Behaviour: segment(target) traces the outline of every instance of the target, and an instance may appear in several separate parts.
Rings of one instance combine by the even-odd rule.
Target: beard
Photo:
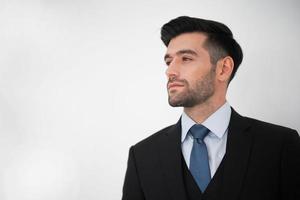
[[[193,107],[197,105],[201,104],[205,102],[214,94],[215,90],[214,88],[215,70],[212,69],[201,79],[197,81],[194,85],[195,86],[191,86],[188,81],[184,79],[180,80],[174,79],[168,81],[168,83],[177,82],[179,82],[184,85],[184,87],[182,91],[180,91],[168,92],[168,100],[169,104],[173,107]]]

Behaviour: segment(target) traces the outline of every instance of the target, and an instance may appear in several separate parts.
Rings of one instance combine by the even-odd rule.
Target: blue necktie
[[[203,192],[204,192],[211,179],[211,177],[209,165],[207,148],[203,140],[208,133],[209,133],[209,129],[200,124],[195,124],[195,125],[191,127],[189,131],[192,135],[194,139],[193,142],[193,146],[190,158],[190,171],[194,178],[198,186],[201,190]]]

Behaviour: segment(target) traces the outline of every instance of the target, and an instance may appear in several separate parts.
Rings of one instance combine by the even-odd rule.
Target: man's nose
[[[168,78],[175,77],[175,78],[179,76],[179,65],[176,61],[175,58],[174,60],[170,62],[167,68],[165,74],[166,72],[166,75]]]

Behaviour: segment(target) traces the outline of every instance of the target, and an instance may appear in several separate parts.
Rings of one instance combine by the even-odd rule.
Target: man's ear
[[[233,71],[234,67],[234,62],[232,58],[233,57],[227,56],[223,58],[222,58],[219,60],[218,60],[216,68],[216,73],[217,79],[221,82],[229,82],[229,80]]]

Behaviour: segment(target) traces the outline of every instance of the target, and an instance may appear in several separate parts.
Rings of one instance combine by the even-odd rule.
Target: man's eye
[[[185,61],[191,61],[192,59],[187,57],[183,57],[182,60]]]
[[[165,61],[166,65],[169,66],[171,62],[172,61],[167,60],[169,61]]]

